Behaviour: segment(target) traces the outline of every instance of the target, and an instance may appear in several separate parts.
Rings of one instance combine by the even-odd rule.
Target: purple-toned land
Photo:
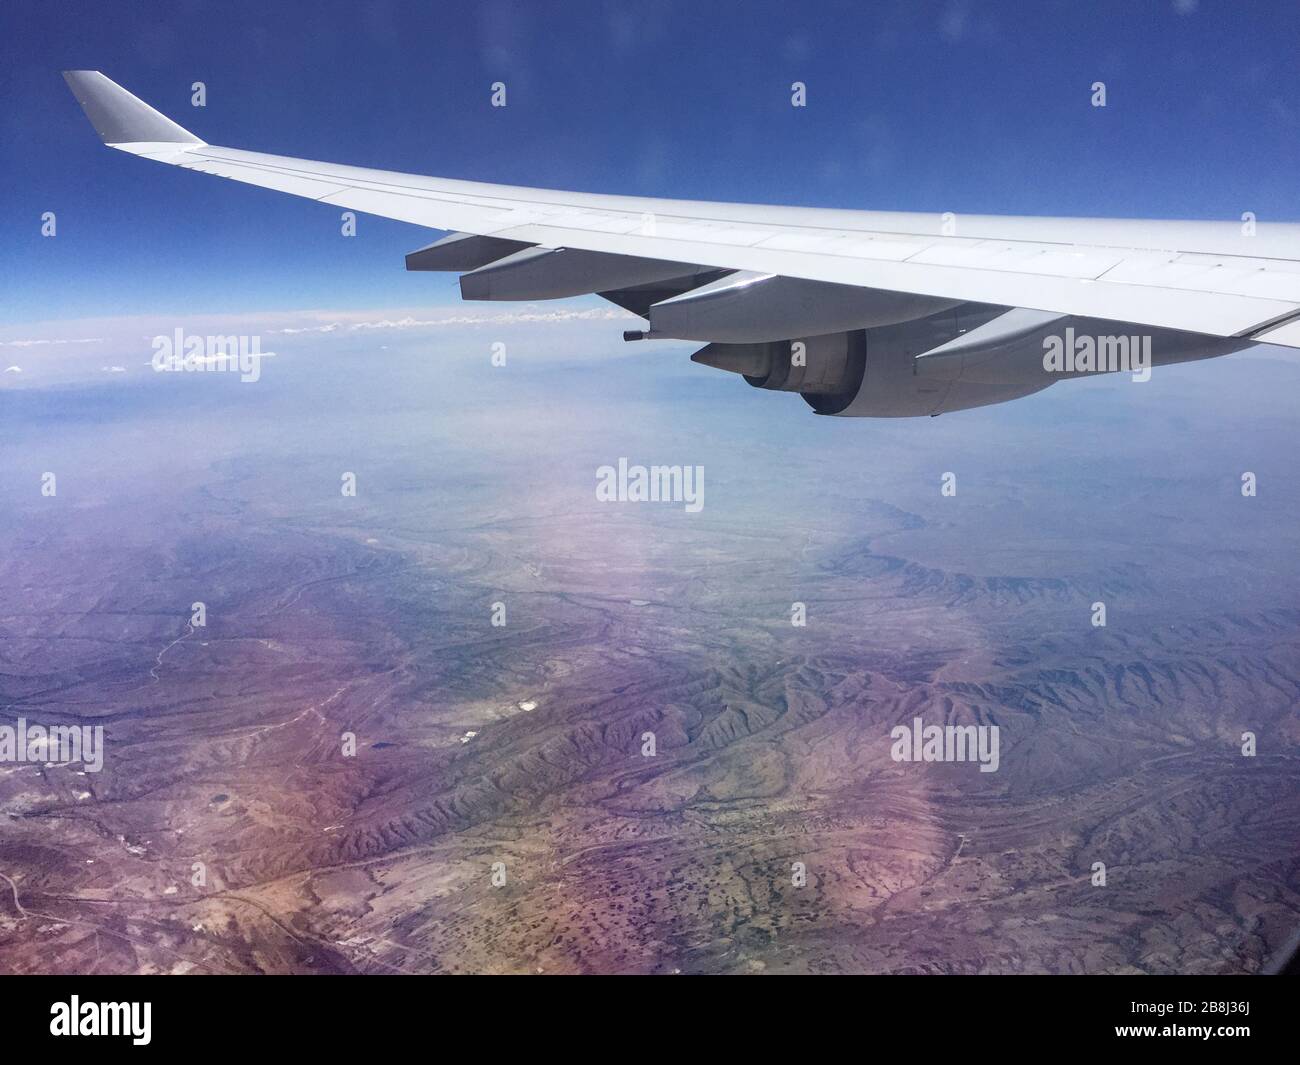
[[[0,764],[0,970],[24,972],[1254,972],[1300,928],[1300,631],[1294,367],[1258,359],[1175,369],[1142,386],[1118,379],[1061,386],[1012,406],[917,422],[840,424],[685,363],[685,350],[632,357],[614,346],[618,322],[582,321],[399,338],[285,339],[260,382],[155,379],[128,350],[113,360],[131,371],[42,386],[30,370],[5,384],[6,459],[0,473],[0,719],[103,725],[105,766]],[[705,466],[705,508],[596,502],[594,471],[620,459]],[[998,726],[1000,767],[892,761],[890,729],[914,721]],[[511,363],[491,368],[489,345],[506,331]],[[57,497],[40,496],[45,471],[59,473]],[[1242,472],[1257,474],[1258,495],[1241,496]],[[343,473],[356,473],[357,497],[340,494]],[[940,495],[943,473],[956,473],[957,495]]]

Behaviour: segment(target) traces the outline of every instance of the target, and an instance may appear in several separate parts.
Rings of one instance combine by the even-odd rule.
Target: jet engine
[[[1123,334],[1134,327],[1125,323],[1056,315],[1031,310],[967,303],[913,320],[798,339],[755,343],[712,343],[690,356],[697,363],[740,374],[753,387],[799,393],[817,414],[851,417],[912,417],[939,414],[1000,403],[1039,392],[1059,380],[1101,372],[1136,371],[1140,362],[1075,369],[1048,367],[1043,355],[1055,344],[1078,337],[1095,338],[1094,351],[1123,340],[1125,351],[1145,352],[1144,368],[1214,357],[1252,346],[1250,340],[1155,329],[1131,338]]]

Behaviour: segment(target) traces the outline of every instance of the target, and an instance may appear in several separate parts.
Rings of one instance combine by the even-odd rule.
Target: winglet
[[[98,71],[64,71],[63,75],[75,97],[104,143],[111,146],[143,142],[203,145],[203,141],[133,95]]]

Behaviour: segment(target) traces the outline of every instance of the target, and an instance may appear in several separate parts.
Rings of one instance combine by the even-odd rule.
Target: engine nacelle
[[[961,358],[925,367],[917,357],[983,327],[1005,313],[1005,308],[968,304],[918,320],[864,331],[864,371],[856,386],[833,395],[809,395],[804,397],[816,413],[850,417],[920,417],[993,404],[1029,395],[1055,382],[1040,371],[994,383],[961,380]],[[1015,342],[1026,350],[1038,341],[1024,335]]]
[[[917,320],[787,341],[745,344],[713,343],[692,355],[693,361],[740,374],[754,387],[800,393],[817,414],[851,417],[910,417],[929,416],[1005,402],[1038,392],[1063,379],[1101,372],[1130,371],[1127,365],[1075,370],[1050,368],[1044,355],[1052,346],[1081,337],[1092,337],[1099,352],[1109,340],[1130,340],[1145,351],[1145,368],[1219,356],[1254,345],[1249,339],[1223,338],[1151,328],[1134,338],[1132,324],[967,303]]]

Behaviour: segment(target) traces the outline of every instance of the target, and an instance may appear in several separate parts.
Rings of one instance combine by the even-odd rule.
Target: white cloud
[[[492,325],[578,321],[607,321],[635,318],[629,311],[613,308],[595,308],[582,310],[535,311],[516,311],[477,315],[454,315],[433,319],[418,319],[408,315],[399,319],[362,320],[349,323],[334,321],[312,326],[279,328],[266,331],[276,334],[332,333],[345,330],[350,331],[448,327],[474,325]]]
[[[99,343],[103,343],[103,338],[87,338],[65,339],[39,338],[35,339],[20,339],[4,341],[0,341],[0,347],[16,347],[23,348],[41,345],[53,345]]]

